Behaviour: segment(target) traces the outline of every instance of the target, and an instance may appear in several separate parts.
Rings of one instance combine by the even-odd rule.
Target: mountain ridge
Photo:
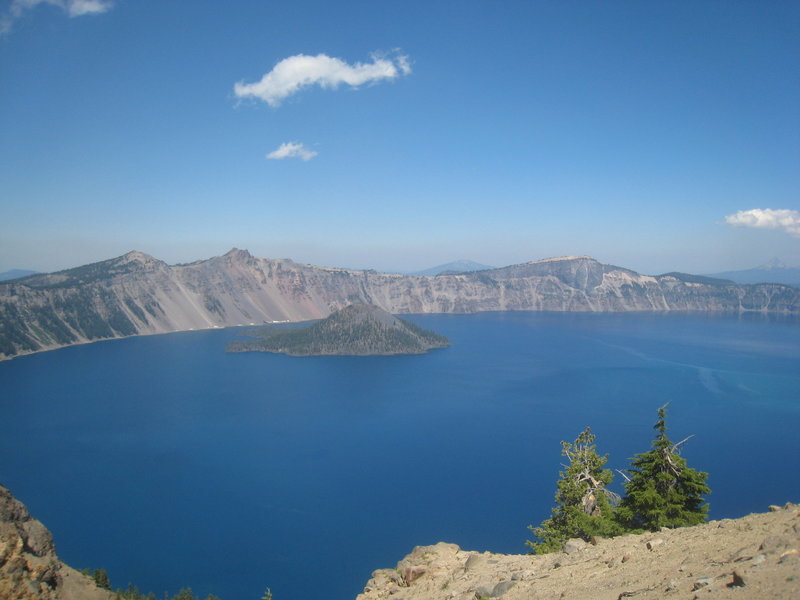
[[[413,272],[408,274],[415,275],[420,275],[435,276],[443,274],[452,274],[493,269],[493,267],[486,265],[467,259],[461,259],[451,262],[439,265],[422,270]]]
[[[25,269],[12,269],[0,273],[0,281],[5,281],[22,278],[39,273],[33,270]]]
[[[487,311],[578,311],[583,312],[684,311],[763,312],[800,315],[800,290],[780,284],[742,285],[683,274],[643,275],[626,268],[605,264],[587,256],[555,257],[488,270],[437,276],[406,275],[307,265],[287,259],[257,258],[245,250],[234,248],[223,255],[186,264],[172,265],[136,250],[118,257],[49,274],[39,274],[0,284],[0,359],[103,339],[197,329],[320,319],[351,303],[373,304],[392,314],[423,313],[471,313]]]

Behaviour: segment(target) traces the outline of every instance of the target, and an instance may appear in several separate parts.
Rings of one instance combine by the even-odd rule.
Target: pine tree
[[[658,409],[658,418],[654,427],[657,433],[650,451],[637,455],[632,461],[632,468],[627,470],[631,477],[625,486],[626,494],[617,511],[617,517],[624,526],[634,529],[646,529],[655,531],[663,527],[677,527],[695,525],[703,522],[707,518],[708,506],[702,496],[711,492],[706,483],[708,474],[688,467],[685,459],[679,455],[680,447],[689,437],[674,445],[666,436],[666,404]]]
[[[562,442],[562,455],[568,458],[569,463],[560,474],[555,497],[556,505],[552,510],[552,516],[537,527],[528,527],[540,541],[527,541],[526,545],[532,548],[534,553],[542,554],[560,550],[567,539],[579,537],[587,541],[594,536],[608,537],[622,533],[622,528],[613,518],[613,510],[611,502],[615,495],[607,489],[613,477],[612,471],[604,468],[608,456],[599,456],[594,445],[595,437],[588,426],[573,443]]]
[[[92,575],[96,585],[101,588],[106,590],[110,590],[111,588],[110,582],[107,573],[105,569],[96,569]]]

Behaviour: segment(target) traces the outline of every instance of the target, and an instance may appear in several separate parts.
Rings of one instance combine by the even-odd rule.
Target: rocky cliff
[[[470,313],[482,311],[754,311],[800,314],[800,289],[776,284],[738,285],[728,281],[678,274],[646,276],[585,257],[564,257],[475,272],[431,277],[380,273],[311,266],[287,260],[257,258],[242,250],[234,249],[222,256],[174,267],[140,252],[131,252],[121,257],[52,274],[39,274],[0,284],[0,359],[100,339],[194,329],[317,319],[352,303],[374,304],[391,313]]]
[[[375,571],[358,600],[475,600],[498,598],[505,600],[568,599],[573,600],[674,599],[800,599],[800,506],[788,503],[785,507],[770,507],[771,512],[732,520],[713,521],[699,526],[600,540],[594,545],[578,540],[567,541],[564,552],[539,556],[495,554],[461,550],[457,545],[444,543],[416,548],[394,568]]]
[[[7,489],[0,485],[0,598],[10,600],[112,600],[113,594],[97,587],[91,579],[62,563],[57,557],[51,535],[41,522],[31,517],[25,506],[13,497]]]

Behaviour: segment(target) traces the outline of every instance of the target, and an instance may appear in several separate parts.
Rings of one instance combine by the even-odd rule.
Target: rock
[[[22,524],[23,538],[26,546],[34,555],[41,556],[53,551],[54,547],[51,534],[44,526],[41,522],[35,519],[30,519]]]
[[[618,555],[613,557],[606,562],[607,566],[610,568],[616,567],[630,560],[630,556],[626,554],[624,555]]]
[[[734,522],[730,519],[723,519],[718,522],[717,526],[721,528],[730,527],[733,523]]]
[[[0,599],[19,600],[113,600],[110,592],[97,588],[93,581],[61,562],[56,555],[51,534],[41,522],[32,518],[24,505],[12,497],[8,490],[0,486]]]
[[[800,553],[797,548],[793,548],[781,554],[779,559],[779,563],[782,563],[790,561],[797,561],[800,557]]]
[[[656,538],[651,540],[650,540],[646,543],[646,547],[650,550],[652,550],[658,546],[662,545],[664,542],[664,540],[660,538]]]
[[[746,586],[744,577],[737,571],[732,572],[732,581],[727,584],[727,587],[731,588],[738,587],[742,587]]]
[[[12,522],[16,521],[21,522],[26,520],[30,517],[27,510],[22,503],[15,499],[6,488],[0,486],[0,522]]]
[[[759,545],[759,550],[767,554],[771,554],[783,549],[787,548],[790,544],[789,540],[781,536],[769,536]]]
[[[781,507],[777,505],[770,505],[769,504],[768,509],[770,512],[776,512],[782,509],[781,508]]]
[[[499,597],[503,595],[515,585],[516,585],[516,581],[504,581],[496,584],[494,587],[490,596],[494,598]]]
[[[587,547],[588,544],[582,539],[578,538],[574,538],[566,541],[564,545],[563,551],[568,554],[572,554],[576,552],[580,551]]]
[[[714,582],[714,577],[704,577],[698,579],[694,582],[693,589],[695,591],[703,588],[708,586]]]
[[[418,579],[427,572],[427,568],[423,566],[418,565],[411,567],[406,567],[403,571],[402,575],[404,580],[407,584],[411,584]]]
[[[558,599],[573,600],[610,600],[616,598],[635,600],[653,600],[657,598],[731,600],[800,598],[800,538],[794,525],[800,525],[800,513],[796,510],[781,510],[724,521],[725,527],[708,524],[653,533],[632,534],[604,540],[596,546],[587,544],[575,554],[554,553],[547,555],[508,555],[460,551],[443,545],[418,548],[398,564],[399,574],[407,567],[422,566],[428,570],[409,587],[382,587],[374,578],[358,600],[474,600],[483,597],[504,600]],[[662,540],[653,551],[645,551],[647,543]],[[762,543],[766,551],[757,550]]]

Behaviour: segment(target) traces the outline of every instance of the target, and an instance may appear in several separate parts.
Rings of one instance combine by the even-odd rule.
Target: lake
[[[800,498],[800,321],[781,317],[654,314],[485,313],[473,315],[423,315],[408,319],[451,338],[452,347],[421,356],[291,358],[261,353],[225,354],[226,343],[243,332],[235,328],[123,339],[63,349],[1,363],[0,480],[53,532],[60,557],[73,567],[106,568],[115,587],[131,582],[160,596],[190,585],[198,596],[214,593],[224,600],[258,600],[269,585],[278,600],[352,600],[376,569],[391,567],[415,546],[447,540],[468,549],[524,553],[529,526],[549,517],[560,467],[560,440],[572,441],[587,425],[597,434],[598,451],[610,454],[609,467],[624,469],[632,455],[650,448],[657,408],[668,401],[668,434],[674,442],[694,433],[682,452],[692,467],[709,472],[711,518],[736,517]],[[621,492],[619,475],[612,486]]]

